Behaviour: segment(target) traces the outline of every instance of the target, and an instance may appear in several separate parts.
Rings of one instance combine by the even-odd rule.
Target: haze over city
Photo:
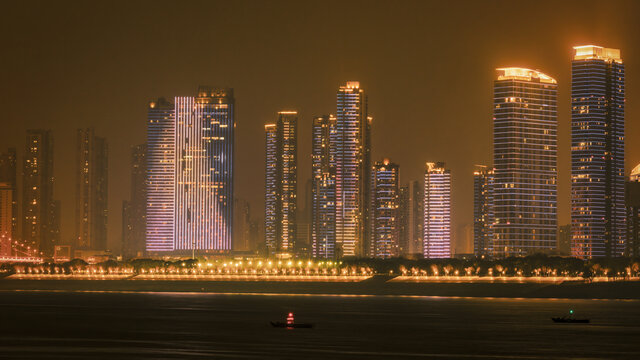
[[[620,49],[626,65],[626,79],[638,78],[638,2],[471,2],[442,3],[406,2],[401,6],[383,2],[333,2],[311,3],[287,2],[153,2],[123,3],[78,3],[66,8],[53,3],[10,4],[2,16],[2,40],[5,46],[1,69],[3,82],[1,100],[4,111],[0,144],[18,148],[20,164],[26,129],[47,128],[54,130],[56,194],[62,205],[61,240],[73,238],[75,134],[77,128],[91,127],[109,142],[109,248],[118,248],[121,240],[121,203],[130,196],[130,148],[146,141],[147,104],[158,97],[192,96],[199,85],[234,88],[237,110],[235,196],[250,201],[254,214],[261,216],[264,202],[264,124],[275,122],[279,110],[294,109],[299,112],[298,145],[298,207],[304,207],[303,186],[310,175],[311,127],[312,117],[335,112],[336,89],[348,81],[358,80],[367,93],[372,121],[372,161],[388,158],[400,165],[400,184],[422,178],[426,161],[445,161],[452,174],[452,220],[454,253],[470,253],[473,249],[469,229],[473,222],[473,198],[472,173],[475,164],[492,164],[492,83],[497,67],[516,66],[540,70],[558,80],[558,225],[569,224],[570,152],[570,63],[573,45],[593,44]],[[626,83],[626,173],[640,161],[637,94],[639,82],[631,80]]]

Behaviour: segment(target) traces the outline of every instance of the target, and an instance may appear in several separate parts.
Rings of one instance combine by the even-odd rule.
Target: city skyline
[[[184,68],[172,54],[166,62],[154,63],[147,68],[139,64],[151,54],[149,46],[161,44],[154,37],[125,59],[118,57],[97,62],[91,77],[87,68],[77,65],[94,58],[97,49],[79,34],[69,36],[69,54],[85,53],[87,57],[62,59],[69,62],[69,78],[46,77],[21,84],[16,76],[9,75],[7,88],[17,89],[5,97],[7,131],[0,135],[2,147],[15,147],[22,153],[25,128],[51,128],[56,140],[56,198],[61,199],[63,214],[62,239],[73,238],[73,180],[68,159],[74,156],[74,132],[76,128],[92,126],[110,142],[109,240],[113,249],[121,236],[120,216],[122,200],[130,198],[128,167],[129,147],[144,142],[145,103],[156,96],[191,93],[199,83],[233,86],[240,103],[238,118],[238,146],[251,149],[238,155],[237,193],[251,202],[254,212],[262,208],[262,186],[253,185],[251,173],[262,166],[262,156],[253,155],[252,144],[262,143],[262,126],[278,108],[298,108],[302,121],[299,132],[307,137],[312,116],[330,112],[333,107],[335,87],[349,80],[358,80],[366,87],[370,100],[370,112],[376,116],[373,134],[373,158],[390,157],[403,167],[401,184],[420,178],[422,164],[429,158],[443,159],[453,170],[453,225],[461,250],[472,250],[460,235],[459,227],[472,222],[472,178],[468,176],[473,164],[490,162],[490,80],[496,67],[514,65],[542,70],[558,80],[559,162],[558,224],[569,224],[569,131],[570,63],[573,45],[596,44],[623,50],[628,70],[627,102],[628,144],[626,169],[632,169],[640,159],[640,151],[631,144],[637,143],[636,108],[632,97],[637,87],[633,81],[638,57],[634,46],[638,25],[627,20],[635,5],[617,3],[601,7],[595,2],[571,11],[574,16],[560,16],[571,4],[546,4],[550,32],[530,32],[539,19],[526,15],[518,18],[519,29],[507,35],[501,31],[513,22],[479,11],[485,16],[475,19],[463,13],[461,20],[453,20],[453,9],[437,8],[445,24],[460,21],[496,23],[472,34],[466,30],[454,35],[435,38],[428,35],[429,25],[408,23],[399,27],[399,38],[428,41],[417,49],[399,41],[394,49],[412,56],[376,58],[372,40],[363,34],[382,35],[389,26],[405,23],[411,12],[424,14],[419,5],[413,5],[400,13],[390,12],[390,19],[377,31],[366,20],[357,20],[358,27],[346,37],[356,47],[344,54],[347,42],[329,45],[322,41],[323,35],[303,26],[301,34],[294,36],[281,27],[267,31],[297,45],[302,54],[332,53],[336,60],[323,56],[306,64],[277,70],[265,78],[257,78],[255,74],[273,64],[267,55],[267,67],[252,60],[240,61],[237,67],[229,66],[234,57],[220,58],[205,65],[210,55],[198,60],[192,68],[173,73],[170,69]],[[108,50],[117,46],[108,30],[112,25],[103,19],[94,25],[72,17],[74,23],[82,22]],[[36,23],[44,18],[44,10],[32,13],[33,19],[25,22],[35,27],[17,37],[10,45],[31,39],[44,28]],[[26,105],[26,84],[41,85],[48,96],[39,100],[43,107]],[[622,18],[613,26],[583,21],[598,14],[618,14]],[[232,39],[245,39],[247,32],[241,29],[222,41],[224,47],[234,48]],[[457,61],[440,60],[433,55],[437,49],[444,49]],[[34,45],[44,51],[48,60],[61,52],[53,47]],[[299,171],[301,184],[310,172],[310,164],[301,164]],[[115,93],[106,87],[115,81],[129,85]],[[300,141],[300,156],[310,153],[310,144]],[[61,63],[52,62],[44,67],[55,72],[61,68]],[[258,18],[252,11],[240,24],[248,24]],[[85,93],[92,78],[100,85]],[[284,4],[265,11],[272,17]],[[466,107],[451,106],[464,96]],[[332,25],[340,20],[321,12]],[[175,16],[180,20],[187,10],[178,8]],[[389,38],[377,36],[377,42],[392,44]],[[373,14],[380,8],[373,3],[366,13]],[[99,104],[108,100],[114,105],[106,109]],[[273,52],[266,46],[257,48],[272,56]],[[467,3],[470,12],[481,6]],[[238,50],[245,55],[249,49],[242,45]],[[504,42],[495,40],[498,33],[506,38]],[[89,110],[103,108],[99,115]],[[469,42],[455,42],[469,36]],[[143,35],[133,31],[133,39]],[[315,45],[299,42],[304,38]],[[22,69],[12,62],[12,69]],[[283,53],[291,56],[292,48]],[[472,59],[462,59],[472,53]]]

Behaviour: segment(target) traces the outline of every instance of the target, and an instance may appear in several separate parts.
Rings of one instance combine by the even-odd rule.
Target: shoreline
[[[288,281],[274,281],[170,280],[128,280],[124,279],[102,280],[84,280],[68,279],[60,280],[44,279],[36,280],[14,279],[0,279],[0,291],[17,291],[116,292],[147,293],[194,293],[276,295],[377,296],[408,296],[478,298],[571,299],[605,299],[640,300],[640,281],[619,281],[584,283],[570,282],[548,283],[524,282],[477,282],[410,282],[388,281],[389,277],[374,277],[363,281],[338,282]]]

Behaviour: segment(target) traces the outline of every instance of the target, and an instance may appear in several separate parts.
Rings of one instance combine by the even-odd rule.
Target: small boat
[[[297,328],[312,328],[314,324],[308,323],[295,323],[294,321],[294,317],[293,313],[289,313],[286,322],[275,322],[271,321],[270,323],[272,327],[281,328],[286,328],[290,329]]]
[[[555,318],[550,318],[556,323],[590,323],[590,319],[578,319],[566,317],[553,317]]]
[[[559,317],[555,317],[551,318],[554,323],[590,323],[590,319],[583,318],[583,319],[574,318],[573,315],[573,310],[570,310],[568,316]]]

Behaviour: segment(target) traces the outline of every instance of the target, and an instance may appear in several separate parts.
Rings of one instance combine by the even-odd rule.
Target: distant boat
[[[590,323],[590,319],[578,319],[566,317],[553,317],[555,318],[550,318],[556,323]]]
[[[568,316],[559,317],[555,317],[551,318],[554,323],[590,323],[590,319],[583,318],[583,319],[574,318],[573,315],[573,310],[570,310]]]
[[[275,322],[271,321],[270,323],[273,327],[280,328],[291,328],[289,329],[298,328],[312,328],[314,324],[308,323],[295,323],[294,321],[294,317],[293,313],[289,313],[286,322]]]

